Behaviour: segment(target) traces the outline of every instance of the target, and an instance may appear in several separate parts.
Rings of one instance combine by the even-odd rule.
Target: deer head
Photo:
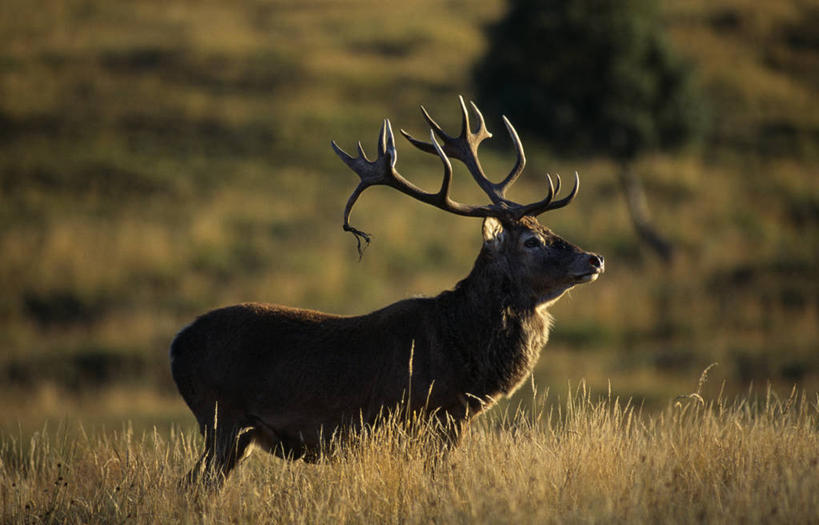
[[[492,217],[484,219],[483,229],[484,245],[476,266],[496,279],[501,278],[506,279],[512,287],[511,295],[515,297],[515,302],[525,307],[547,307],[558,299],[565,291],[578,284],[594,281],[604,271],[604,261],[602,256],[585,251],[566,241],[538,222],[534,217],[525,216],[520,219],[499,219]]]
[[[462,118],[461,133],[456,137],[448,135],[421,105],[422,114],[430,127],[430,142],[424,142],[401,130],[406,139],[420,150],[437,155],[441,160],[444,172],[440,189],[434,193],[425,192],[403,177],[396,169],[397,153],[390,121],[385,118],[379,135],[376,160],[369,161],[359,141],[357,157],[352,157],[332,141],[332,147],[338,155],[361,179],[345,206],[343,229],[356,235],[360,254],[362,250],[361,241],[369,245],[370,235],[349,225],[349,218],[353,205],[364,190],[373,185],[389,186],[418,200],[458,215],[484,218],[483,230],[484,246],[481,255],[485,263],[497,266],[497,271],[507,275],[529,293],[537,305],[549,304],[558,298],[572,285],[595,280],[605,267],[602,256],[586,252],[565,241],[540,224],[535,217],[547,211],[564,207],[572,201],[579,189],[579,178],[576,172],[573,189],[565,197],[555,200],[561,186],[561,179],[546,175],[547,193],[541,200],[525,205],[506,198],[506,192],[522,173],[526,163],[523,147],[515,128],[504,115],[503,121],[516,149],[517,158],[512,170],[498,183],[493,183],[485,174],[478,157],[478,148],[484,140],[491,137],[481,113],[474,103],[469,103],[478,122],[477,130],[473,131],[464,99],[459,96]],[[488,205],[469,205],[454,201],[449,194],[452,176],[450,157],[461,161],[490,200]]]

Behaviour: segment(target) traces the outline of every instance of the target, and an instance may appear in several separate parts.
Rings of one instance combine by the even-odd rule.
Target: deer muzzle
[[[577,283],[582,283],[591,282],[597,279],[605,270],[605,261],[603,256],[595,254],[589,254],[583,258],[585,258],[585,268],[581,269],[581,272],[574,276]]]

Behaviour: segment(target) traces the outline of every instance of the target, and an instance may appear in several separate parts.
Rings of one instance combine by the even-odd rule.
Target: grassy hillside
[[[348,149],[359,139],[372,151],[382,117],[417,134],[425,131],[417,106],[422,102],[447,128],[458,126],[457,94],[471,95],[470,68],[485,46],[483,28],[503,14],[503,2],[165,2],[5,0],[0,8],[0,345],[0,426],[35,428],[46,418],[80,415],[93,423],[130,420],[191,423],[169,377],[166,351],[173,334],[200,312],[222,305],[255,299],[345,313],[362,313],[409,295],[436,294],[467,274],[480,243],[478,221],[444,215],[387,189],[370,189],[357,205],[352,223],[374,235],[374,243],[359,263],[353,238],[340,230],[343,207],[357,180],[328,148],[332,138]],[[622,395],[657,408],[684,390],[691,376],[713,361],[722,363],[713,373],[736,392],[768,380],[786,392],[794,382],[807,392],[819,391],[819,172],[819,76],[819,9],[815,2],[667,1],[667,25],[678,51],[693,61],[712,106],[712,134],[702,147],[676,156],[649,156],[638,163],[657,226],[677,243],[681,255],[671,268],[657,262],[638,245],[607,158],[566,158],[523,136],[530,167],[514,195],[531,201],[543,191],[541,172],[580,172],[583,187],[575,204],[542,220],[574,243],[607,256],[607,273],[597,283],[577,290],[554,309],[556,330],[535,374],[539,385],[560,385],[583,378],[600,390],[612,379]],[[400,143],[400,171],[425,187],[435,187],[440,176],[439,162]],[[506,173],[514,159],[498,115],[486,115],[496,138],[481,154],[489,174]],[[478,202],[481,197],[461,171],[453,188],[458,200]]]

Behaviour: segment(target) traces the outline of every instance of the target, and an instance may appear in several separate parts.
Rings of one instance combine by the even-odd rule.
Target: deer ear
[[[483,222],[483,227],[482,227],[484,242],[487,246],[494,247],[498,247],[505,237],[505,231],[501,221],[494,217],[486,217]]]

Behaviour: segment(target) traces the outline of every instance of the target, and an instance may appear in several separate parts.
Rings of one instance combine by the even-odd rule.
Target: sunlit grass
[[[798,391],[780,398],[771,391],[747,394],[735,399],[701,397],[702,380],[695,393],[670,399],[664,409],[651,415],[611,392],[591,393],[583,383],[563,396],[536,394],[532,411],[501,407],[472,427],[460,447],[441,460],[431,433],[403,426],[402,417],[388,416],[386,424],[363,433],[342,448],[331,446],[320,465],[283,461],[257,452],[239,468],[218,494],[179,488],[178,481],[196,459],[202,439],[185,429],[135,431],[128,425],[101,434],[77,426],[45,427],[30,436],[3,432],[0,444],[0,494],[4,523],[38,520],[72,523],[126,521],[158,523],[195,520],[202,523],[271,520],[290,523],[389,522],[552,523],[601,521],[623,523],[748,521],[774,523],[811,522],[819,511],[818,400]]]
[[[408,296],[437,294],[467,275],[481,243],[479,221],[447,216],[386,189],[369,189],[352,214],[353,224],[373,234],[374,242],[359,263],[353,238],[340,229],[344,203],[358,180],[329,150],[331,138],[350,151],[359,139],[371,154],[382,118],[419,136],[426,130],[417,105],[424,104],[448,131],[458,129],[457,95],[472,93],[470,69],[487,44],[483,28],[503,14],[504,2],[244,2],[234,3],[37,1],[9,0],[0,7],[0,326],[0,384],[20,394],[52,389],[60,400],[82,395],[73,389],[116,388],[119,380],[167,386],[167,345],[177,330],[208,309],[244,301],[266,301],[358,315]],[[598,389],[610,378],[655,409],[693,371],[719,359],[723,376],[740,383],[770,379],[784,388],[796,383],[813,392],[819,384],[817,279],[819,179],[815,175],[817,117],[810,55],[793,41],[793,34],[810,36],[802,1],[760,4],[745,0],[666,2],[666,19],[677,49],[692,60],[713,103],[717,135],[699,148],[676,155],[649,155],[633,166],[644,180],[655,225],[680,247],[672,267],[655,260],[635,239],[610,160],[566,158],[524,134],[528,168],[511,197],[529,201],[543,195],[543,172],[581,173],[581,194],[570,207],[542,220],[573,243],[606,256],[607,273],[593,285],[576,290],[555,306],[556,328],[537,370],[537,378],[555,384],[585,376]],[[515,157],[498,115],[485,115],[495,137],[480,150],[483,164],[495,181],[507,173]],[[399,137],[399,171],[428,190],[440,184],[439,161],[412,149]],[[484,199],[461,166],[456,166],[453,197],[466,203]],[[0,414],[3,427],[38,409]],[[103,385],[84,384],[82,378],[105,376],[116,371]],[[92,410],[80,401],[75,411]]]

